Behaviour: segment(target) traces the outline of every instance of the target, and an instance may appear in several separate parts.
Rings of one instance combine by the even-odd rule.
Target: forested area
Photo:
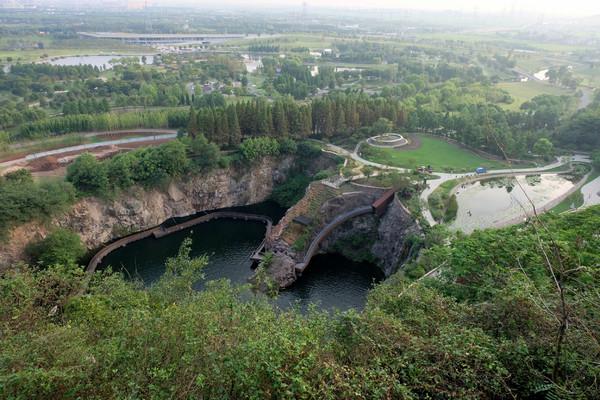
[[[191,287],[201,275],[206,258],[190,259],[188,242],[184,242],[178,256],[167,261],[166,273],[159,282],[146,290],[110,272],[96,273],[83,296],[75,295],[85,287],[84,271],[69,263],[41,269],[19,268],[6,272],[0,282],[0,322],[4,333],[0,379],[4,395],[33,398],[194,397],[217,398],[455,398],[468,399],[559,398],[563,399],[598,398],[600,391],[597,380],[599,349],[597,333],[600,328],[595,302],[598,277],[600,208],[596,207],[578,213],[544,217],[544,226],[534,224],[458,237],[448,245],[440,244],[445,236],[433,231],[426,238],[429,248],[407,273],[400,272],[372,291],[365,311],[330,315],[314,310],[305,315],[276,309],[266,298],[225,282],[211,282],[200,292]],[[410,282],[433,267],[440,267],[441,277]]]
[[[555,140],[560,144],[566,147],[571,148],[580,149],[586,151],[600,148],[600,135],[597,133],[600,132],[600,96],[598,96],[595,102],[588,107],[575,113],[572,117],[563,123],[555,136]]]
[[[482,73],[477,64],[482,63],[492,71],[505,71],[513,65],[510,59],[500,54],[485,56],[427,48],[365,41],[342,41],[334,43],[332,56],[339,62],[359,61],[359,57],[367,57],[374,67],[340,70],[321,63],[316,71],[303,60],[307,56],[263,57],[258,74],[266,79],[258,86],[249,85],[248,74],[238,56],[210,55],[199,62],[189,55],[162,55],[154,60],[155,65],[139,65],[138,59],[120,58],[106,79],[99,68],[88,66],[55,66],[47,64],[17,64],[7,73],[0,73],[0,89],[10,94],[9,98],[1,101],[0,128],[8,131],[12,140],[35,138],[71,132],[146,127],[189,128],[193,133],[199,132],[220,146],[236,147],[247,137],[262,136],[305,138],[311,136],[323,138],[365,137],[370,126],[380,118],[388,118],[396,130],[423,131],[451,138],[473,148],[514,158],[526,158],[539,138],[547,138],[565,147],[597,145],[593,135],[597,106],[591,106],[570,118],[574,100],[569,96],[540,95],[526,102],[517,110],[507,110],[504,106],[514,101],[507,92],[493,86],[490,77]],[[163,107],[163,110],[119,113],[110,111],[117,107]],[[193,107],[196,118],[186,118],[187,111],[168,109],[176,106]],[[358,81],[371,82],[378,90],[365,90],[354,85]],[[49,117],[50,113],[59,113],[63,116]],[[198,83],[209,82],[206,89]],[[194,82],[198,91],[190,90]],[[322,56],[327,62],[328,53]]]
[[[206,82],[212,79],[223,82],[223,92],[244,91],[240,88],[233,88],[232,82],[243,80],[243,66],[237,58],[222,56],[212,56],[200,63],[191,63],[188,58],[165,55],[155,60],[170,68],[166,71],[161,71],[148,65],[140,65],[137,56],[131,60],[127,57],[115,58],[110,71],[110,78],[104,77],[108,70],[90,65],[72,66],[60,66],[43,63],[37,64],[14,64],[8,72],[0,70],[0,100],[0,129],[6,129],[55,115],[95,114],[109,112],[112,108],[129,107],[164,107],[187,106],[195,103],[195,95],[185,88],[187,82]],[[198,99],[202,99],[202,93],[198,92]]]

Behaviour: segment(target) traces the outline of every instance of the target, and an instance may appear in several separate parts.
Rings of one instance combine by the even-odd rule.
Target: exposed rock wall
[[[337,227],[321,244],[319,249],[323,252],[336,252],[354,260],[371,262],[378,265],[387,277],[397,271],[410,252],[412,244],[411,235],[421,235],[421,229],[410,213],[395,199],[388,207],[385,214],[380,218],[372,214],[356,217]],[[277,227],[272,231],[273,235],[268,242],[269,250],[273,251],[275,256],[273,264],[270,269],[271,276],[283,288],[289,286],[298,278],[294,269],[295,264],[302,261],[305,253],[292,250],[292,244],[285,241],[281,234],[293,223],[291,217],[282,219]],[[320,224],[313,224],[311,240],[323,226],[339,215],[361,206],[370,205],[382,194],[383,190],[377,191],[353,192],[344,194],[331,199],[322,204],[318,212]],[[297,216],[296,208],[302,208],[303,202],[311,193],[307,192],[307,196],[288,211],[288,216]]]
[[[90,249],[96,248],[107,242],[127,234],[153,227],[172,217],[190,215],[200,211],[253,204],[266,200],[270,195],[275,184],[282,182],[292,166],[294,160],[290,157],[282,159],[266,159],[250,167],[237,168],[233,167],[218,169],[204,175],[198,175],[170,183],[167,188],[146,190],[141,188],[135,188],[111,200],[92,198],[85,198],[74,205],[70,211],[47,224],[33,223],[24,225],[13,230],[7,243],[0,247],[0,266],[5,266],[23,258],[25,245],[33,239],[44,237],[51,226],[60,226],[70,229],[79,234],[85,245]]]
[[[397,202],[393,201],[388,207],[385,213],[380,219],[373,215],[360,216],[345,223],[334,231],[321,245],[322,252],[338,252],[349,258],[359,261],[368,261],[377,264],[387,277],[396,272],[409,254],[412,243],[409,239],[412,235],[420,235],[420,229],[413,217],[404,210]]]

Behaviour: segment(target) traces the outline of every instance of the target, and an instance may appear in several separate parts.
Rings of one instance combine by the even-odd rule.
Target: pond
[[[568,192],[574,186],[572,182],[557,174],[527,176],[523,175],[512,178],[500,178],[484,180],[466,184],[458,188],[457,195],[458,211],[455,221],[451,224],[451,228],[469,233],[477,229],[502,226],[525,216],[525,210],[530,216],[533,208],[529,202],[528,196],[538,209]],[[525,193],[521,189],[518,184],[524,189]]]
[[[264,238],[265,226],[259,222],[222,219],[211,221],[159,239],[150,238],[135,242],[117,250],[105,257],[99,269],[110,266],[125,273],[126,277],[141,279],[146,285],[150,285],[161,277],[165,270],[164,263],[167,258],[175,256],[183,240],[189,236],[192,240],[192,256],[207,254],[210,260],[204,270],[205,278],[194,285],[195,289],[202,290],[208,280],[227,279],[234,284],[245,284],[254,273],[250,256]],[[373,283],[383,280],[383,275],[379,268],[370,264],[353,262],[341,256],[328,254],[315,257],[303,276],[289,288],[281,292],[274,302],[280,307],[286,309],[297,305],[304,312],[312,302],[322,309],[331,310],[335,309],[346,310],[352,308],[363,309],[367,293]],[[273,202],[265,202],[253,206],[232,208],[236,211],[268,215],[276,222],[282,217],[285,211]]]
[[[89,56],[68,56],[49,60],[48,63],[55,65],[67,66],[84,65],[90,65],[104,69],[112,69],[114,65],[110,63],[111,60],[115,60],[121,58],[127,58],[136,57],[139,59],[139,63],[142,64],[142,56],[112,55],[93,55]],[[152,64],[154,59],[154,55],[146,55],[146,64]]]

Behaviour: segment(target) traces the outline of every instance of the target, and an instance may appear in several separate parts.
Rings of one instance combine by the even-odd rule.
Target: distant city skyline
[[[568,2],[561,0],[453,0],[358,0],[327,0],[323,1],[281,0],[255,0],[250,2],[242,0],[222,0],[217,3],[210,0],[153,0],[154,5],[167,6],[172,4],[219,8],[219,7],[232,6],[259,7],[263,6],[278,7],[296,7],[301,8],[303,3],[306,3],[308,8],[372,8],[408,9],[436,11],[453,10],[467,12],[498,13],[524,12],[532,14],[543,14],[557,16],[589,16],[600,15],[600,1],[580,0],[572,0]]]
[[[264,7],[275,9],[294,8],[300,10],[313,10],[325,8],[354,9],[378,9],[376,8],[433,11],[460,11],[466,13],[523,14],[571,17],[579,17],[600,16],[600,1],[582,0],[572,0],[568,2],[561,0],[423,0],[316,0],[309,1],[297,0],[221,0],[217,3],[213,0],[106,0],[99,2],[91,0],[0,0],[0,5],[5,7],[43,5],[67,5],[72,4],[76,9],[83,6],[108,7],[118,6],[131,9],[141,9],[147,6],[152,7],[184,6],[208,9],[220,9],[236,7],[251,8],[258,10]]]

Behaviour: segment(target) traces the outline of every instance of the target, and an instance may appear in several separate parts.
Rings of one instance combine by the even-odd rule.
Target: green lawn
[[[443,140],[428,136],[420,135],[421,145],[418,149],[410,150],[402,150],[375,148],[365,144],[361,147],[362,155],[365,159],[375,162],[392,166],[408,168],[413,168],[430,165],[436,171],[452,171],[456,172],[471,171],[480,166],[492,169],[506,168],[508,164],[498,161],[486,159],[474,153]]]
[[[528,81],[526,82],[506,82],[498,83],[497,87],[505,90],[513,97],[514,101],[512,104],[502,105],[505,109],[514,110],[518,110],[522,104],[530,100],[534,97],[541,94],[560,95],[572,95],[573,93],[567,90],[563,89],[547,84],[535,81]]]

